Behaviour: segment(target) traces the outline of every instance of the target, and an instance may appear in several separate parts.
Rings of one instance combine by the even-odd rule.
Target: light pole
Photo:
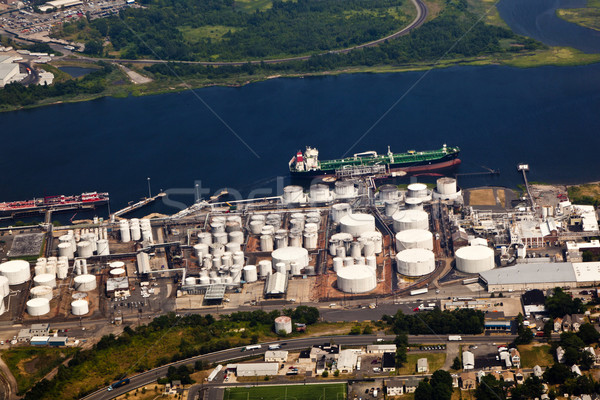
[[[149,194],[148,198],[149,198],[153,197],[151,195],[151,193],[150,178],[151,177],[147,177],[148,187]]]
[[[195,202],[199,202],[199,185],[197,182],[195,185],[196,193],[196,197]]]

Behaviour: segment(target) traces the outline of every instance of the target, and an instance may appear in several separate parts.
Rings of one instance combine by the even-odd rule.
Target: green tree
[[[361,327],[358,325],[356,325],[352,327],[350,331],[350,335],[359,335],[361,332]]]
[[[321,375],[323,378],[327,378],[329,375],[328,371],[325,370]]]
[[[572,376],[570,368],[563,364],[555,363],[544,372],[543,376],[545,381],[552,385],[561,384],[567,379]]]
[[[569,293],[564,292],[561,288],[557,287],[554,291],[553,295],[546,298],[545,307],[552,319],[562,317],[567,314],[574,314],[583,313],[583,305],[580,299],[573,299]]]
[[[462,364],[460,358],[457,356],[456,356],[453,361],[451,368],[454,370],[460,370],[462,366]]]
[[[592,324],[588,323],[585,323],[580,326],[578,333],[577,331],[577,336],[587,345],[597,342],[600,338],[600,334]]]
[[[502,382],[497,380],[493,375],[487,375],[482,378],[475,392],[475,398],[478,400],[506,400],[506,391]]]
[[[425,379],[425,380],[421,381],[418,386],[414,393],[414,400],[432,400],[437,399],[436,394],[433,389],[429,382]]]

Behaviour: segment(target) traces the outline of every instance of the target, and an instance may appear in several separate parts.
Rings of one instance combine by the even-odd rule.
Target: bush
[[[327,378],[329,375],[328,371],[324,371],[321,375],[323,378]]]

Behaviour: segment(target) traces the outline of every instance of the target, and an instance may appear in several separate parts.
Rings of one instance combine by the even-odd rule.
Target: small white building
[[[6,84],[10,83],[15,76],[19,73],[19,65],[12,63],[0,63],[0,87],[4,87]]]
[[[428,373],[429,371],[428,362],[427,358],[419,358],[417,362],[417,373]]]
[[[473,353],[468,351],[464,351],[462,354],[463,368],[463,370],[469,370],[474,369],[474,355]]]
[[[338,358],[337,369],[342,373],[352,373],[355,367],[358,360],[358,355],[360,352],[360,350],[349,349],[340,351]]]
[[[365,351],[369,354],[375,354],[382,353],[391,352],[395,353],[397,348],[395,344],[377,344],[373,345],[368,345],[367,347],[367,351]]]
[[[279,363],[245,363],[243,364],[228,364],[226,368],[227,370],[234,371],[238,377],[243,376],[247,377],[262,376],[268,376],[277,375],[279,368]]]
[[[288,351],[278,350],[267,350],[264,357],[265,362],[272,362],[283,363],[287,361],[288,353]]]
[[[386,392],[387,396],[399,396],[404,394],[404,381],[399,379],[390,379],[385,382],[386,388]]]

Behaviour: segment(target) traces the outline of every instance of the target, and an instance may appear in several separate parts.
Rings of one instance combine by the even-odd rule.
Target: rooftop
[[[573,264],[568,262],[562,262],[560,263],[551,263],[525,264],[502,268],[498,268],[480,273],[481,278],[489,285],[512,284],[543,283],[554,282],[558,283],[565,282],[573,282],[577,280],[573,268]]]

